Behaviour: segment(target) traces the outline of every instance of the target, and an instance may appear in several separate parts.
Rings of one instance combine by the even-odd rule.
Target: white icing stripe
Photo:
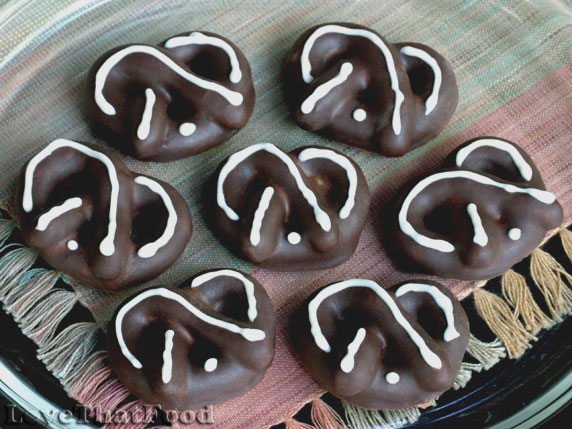
[[[429,348],[423,339],[419,334],[411,325],[403,315],[395,301],[389,293],[375,282],[367,279],[351,279],[333,284],[323,289],[312,299],[308,305],[309,318],[311,329],[316,345],[322,350],[327,353],[331,352],[331,347],[322,332],[318,319],[317,312],[319,307],[323,300],[343,290],[353,287],[361,287],[370,289],[387,305],[397,323],[406,331],[412,341],[418,348],[422,357],[429,366],[436,369],[441,369],[442,365],[441,359]]]
[[[174,48],[191,44],[204,45],[211,45],[220,48],[228,55],[231,66],[231,71],[229,77],[230,81],[235,84],[239,82],[242,78],[242,74],[236,53],[232,46],[225,41],[217,37],[208,36],[202,33],[194,31],[187,36],[182,36],[174,37],[166,41],[164,46],[167,48]]]
[[[22,203],[24,211],[29,212],[33,209],[33,199],[32,195],[33,185],[33,178],[36,167],[46,158],[58,149],[65,147],[71,148],[100,161],[106,166],[111,186],[108,233],[99,246],[101,253],[105,256],[109,256],[113,255],[115,251],[114,240],[117,227],[117,219],[116,221],[119,192],[119,183],[116,170],[111,159],[102,153],[87,147],[79,143],[63,139],[57,139],[52,142],[45,148],[32,158],[26,167],[24,189]]]
[[[81,207],[82,203],[82,199],[78,197],[70,198],[60,205],[53,207],[47,212],[40,216],[37,223],[36,230],[45,231],[46,229],[52,221],[67,212],[77,208]]]
[[[226,178],[232,171],[238,165],[253,154],[262,150],[274,155],[284,163],[295,180],[299,190],[308,203],[313,209],[316,221],[324,231],[330,231],[331,227],[331,221],[327,213],[320,208],[317,198],[310,188],[305,184],[297,166],[289,156],[274,145],[269,143],[253,145],[231,155],[228,159],[226,163],[222,168],[218,178],[217,187],[217,203],[230,219],[235,221],[239,219],[239,215],[227,204],[224,193],[223,188]]]
[[[401,53],[410,56],[418,58],[427,64],[432,70],[434,74],[434,80],[432,92],[426,100],[425,105],[426,108],[425,113],[426,116],[430,114],[435,108],[437,106],[440,89],[442,82],[442,73],[437,61],[424,50],[410,46],[401,47]]]
[[[438,239],[433,239],[417,232],[407,219],[407,214],[410,206],[415,197],[431,184],[441,180],[448,180],[457,178],[471,180],[481,184],[498,188],[510,193],[520,193],[527,194],[539,201],[545,204],[552,204],[555,200],[555,195],[547,191],[534,188],[521,188],[511,184],[505,184],[497,182],[487,176],[482,175],[471,171],[461,170],[459,171],[447,171],[434,174],[422,180],[414,186],[405,199],[398,216],[399,225],[403,233],[409,236],[420,245],[439,251],[447,253],[455,250],[454,245],[447,241]]]
[[[254,284],[241,273],[230,269],[223,269],[221,270],[211,271],[198,276],[193,279],[191,283],[191,288],[197,287],[215,278],[223,276],[235,278],[242,282],[247,297],[248,307],[247,313],[250,321],[253,322],[257,316],[257,304],[254,291]]]
[[[165,288],[155,288],[143,292],[135,297],[120,308],[115,321],[115,331],[119,346],[123,354],[135,368],[139,369],[143,368],[141,362],[132,354],[127,346],[123,337],[122,328],[123,320],[127,312],[143,301],[154,296],[159,296],[163,298],[172,300],[180,304],[195,316],[204,322],[240,335],[249,341],[262,341],[265,337],[265,332],[261,330],[252,328],[242,328],[234,324],[215,318],[204,313],[178,294]]]
[[[260,242],[261,236],[260,236],[262,224],[266,211],[268,208],[273,195],[274,195],[274,188],[268,186],[263,192],[257,208],[254,214],[254,216],[250,236],[250,240],[253,246],[257,246]]]
[[[473,242],[481,247],[485,247],[488,243],[488,237],[482,223],[482,221],[478,213],[477,206],[473,203],[467,204],[467,211],[473,225],[474,233]]]
[[[146,187],[160,196],[168,212],[168,216],[166,225],[162,235],[155,241],[144,245],[138,250],[137,255],[141,258],[149,258],[154,256],[158,250],[168,244],[174,235],[178,219],[177,213],[169,196],[163,187],[159,183],[144,176],[139,176],[134,179],[135,183]]]
[[[366,330],[363,328],[359,328],[353,341],[348,345],[347,349],[347,353],[341,361],[340,364],[340,368],[346,373],[350,373],[353,369],[355,365],[355,357],[366,335]]]
[[[146,102],[140,123],[137,130],[137,136],[139,140],[145,140],[148,136],[150,132],[153,108],[156,100],[156,96],[154,92],[151,88],[147,88],[145,91]]]
[[[316,158],[325,158],[338,165],[345,170],[348,181],[348,194],[347,199],[344,205],[340,210],[339,215],[340,219],[345,219],[350,215],[351,211],[355,205],[355,199],[358,181],[357,172],[354,166],[348,158],[333,151],[328,149],[312,148],[308,148],[303,150],[299,153],[298,158],[301,162]]]
[[[172,369],[173,365],[172,356],[173,343],[174,331],[172,330],[167,330],[165,333],[165,343],[163,355],[162,378],[163,383],[167,384],[171,381],[172,375]]]
[[[443,334],[443,338],[447,343],[461,336],[460,333],[456,330],[455,326],[454,311],[453,304],[450,298],[448,297],[436,287],[432,285],[417,283],[406,283],[397,289],[396,296],[399,297],[409,292],[424,293],[430,294],[434,301],[441,309],[446,318],[447,326]]]
[[[531,166],[524,158],[514,145],[502,140],[491,138],[486,138],[477,140],[459,150],[456,156],[456,165],[460,167],[469,155],[476,149],[486,146],[494,148],[505,152],[509,154],[521,175],[526,181],[530,181],[532,179],[533,171]]]
[[[304,114],[308,114],[312,112],[317,102],[328,95],[331,90],[345,82],[353,70],[352,64],[348,62],[342,64],[339,73],[333,78],[315,88],[313,92],[301,105],[301,112]]]
[[[103,93],[107,77],[113,67],[127,56],[133,54],[147,54],[155,58],[187,81],[204,89],[214,91],[223,97],[231,104],[235,106],[241,105],[243,101],[243,96],[238,92],[232,91],[221,85],[212,81],[206,80],[195,75],[182,68],[170,58],[162,52],[154,47],[143,45],[131,45],[115,53],[105,60],[97,72],[95,78],[95,102],[106,115],[115,115],[117,110],[107,101]]]
[[[393,131],[398,136],[401,132],[401,124],[400,111],[401,105],[405,98],[399,87],[398,75],[393,57],[391,52],[381,38],[369,30],[344,27],[339,25],[325,25],[315,30],[306,41],[301,54],[301,71],[304,82],[309,83],[313,81],[311,73],[312,68],[309,57],[313,46],[317,39],[323,35],[329,33],[338,33],[346,35],[363,37],[369,40],[377,46],[381,51],[385,58],[391,82],[391,87],[395,95],[395,103],[392,122]]]

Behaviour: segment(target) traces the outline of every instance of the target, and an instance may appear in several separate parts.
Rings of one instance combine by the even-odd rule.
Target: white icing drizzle
[[[298,159],[302,162],[312,159],[319,158],[325,158],[338,165],[345,170],[348,181],[348,194],[347,199],[344,205],[340,210],[339,215],[340,219],[345,219],[350,215],[351,211],[355,205],[355,198],[357,190],[358,179],[357,172],[354,166],[348,158],[329,149],[313,148],[308,148],[301,151],[298,156]]]
[[[79,247],[79,245],[77,241],[73,240],[69,240],[67,243],[67,248],[71,251],[76,251]]]
[[[145,140],[148,136],[150,132],[153,108],[156,100],[156,96],[154,92],[151,88],[147,88],[145,91],[146,102],[140,123],[137,130],[137,136],[139,140]]]
[[[511,144],[503,140],[491,138],[485,138],[476,140],[470,144],[459,150],[456,156],[456,164],[459,168],[469,155],[476,149],[486,146],[492,147],[505,152],[509,154],[521,175],[526,181],[530,181],[532,179],[533,171],[531,166],[526,161],[520,152]]]
[[[301,105],[301,112],[304,114],[308,114],[312,112],[317,102],[328,95],[331,90],[345,82],[353,70],[353,65],[348,62],[344,62],[341,67],[340,70],[336,76],[330,80],[318,86],[306,100]]]
[[[122,353],[125,357],[135,368],[142,369],[142,364],[130,351],[125,342],[122,331],[123,320],[127,312],[146,299],[157,296],[174,301],[180,304],[195,316],[204,322],[240,335],[249,341],[261,341],[266,337],[265,332],[261,330],[252,328],[242,328],[234,324],[213,317],[204,313],[193,305],[180,295],[174,292],[164,288],[154,288],[143,292],[121,307],[117,314],[115,322],[115,331],[118,343]]]
[[[381,51],[385,58],[391,82],[391,87],[395,95],[395,103],[392,122],[393,131],[398,136],[401,132],[401,124],[400,111],[401,105],[405,98],[399,87],[398,75],[393,57],[391,52],[381,38],[369,30],[350,28],[338,25],[325,25],[315,30],[306,41],[301,54],[301,71],[304,82],[309,83],[313,81],[311,73],[312,68],[309,57],[312,48],[317,39],[323,35],[329,33],[338,33],[346,35],[363,37],[369,40],[377,46]]]
[[[155,241],[144,245],[138,250],[137,255],[141,258],[149,258],[154,256],[159,249],[168,244],[174,235],[176,226],[178,219],[177,213],[169,196],[163,187],[157,182],[149,178],[143,176],[139,176],[134,179],[135,183],[146,187],[160,196],[168,212],[168,217],[165,228],[162,235]]]
[[[555,200],[555,195],[547,191],[534,188],[521,188],[511,184],[505,184],[497,182],[487,176],[482,175],[471,171],[462,170],[458,171],[450,171],[440,172],[427,177],[416,184],[406,197],[398,215],[399,226],[403,233],[409,236],[415,241],[422,246],[446,253],[456,250],[453,244],[447,241],[438,239],[433,239],[417,232],[407,219],[407,214],[413,199],[427,187],[432,184],[438,181],[460,178],[474,181],[481,184],[498,188],[510,193],[521,193],[526,194],[545,204],[552,204]]]
[[[416,57],[424,62],[432,69],[434,76],[433,88],[430,96],[426,99],[425,104],[426,109],[424,114],[427,116],[434,110],[438,103],[439,92],[442,84],[442,72],[437,61],[424,50],[411,46],[406,46],[401,48],[401,53],[408,56]]]
[[[365,110],[360,108],[353,110],[352,116],[355,121],[360,122],[364,121],[367,117],[367,114]]]
[[[353,370],[355,363],[355,357],[366,335],[366,330],[363,328],[359,328],[353,341],[348,345],[347,349],[347,353],[341,361],[340,363],[340,367],[345,373],[349,373]]]
[[[250,241],[252,245],[257,246],[260,242],[261,237],[260,234],[263,220],[266,212],[268,208],[273,195],[274,195],[274,188],[270,187],[266,187],[263,192],[257,208],[254,214],[252,226],[250,236]]]
[[[49,211],[45,213],[40,216],[37,223],[36,230],[41,231],[45,231],[51,222],[55,219],[67,212],[77,208],[81,207],[82,203],[82,199],[78,197],[70,198],[60,205],[52,207]]]
[[[232,46],[225,41],[217,37],[209,36],[196,31],[191,33],[187,36],[182,36],[174,37],[166,41],[164,46],[167,48],[173,48],[192,44],[205,45],[211,45],[220,48],[228,55],[231,66],[231,71],[229,77],[230,81],[235,84],[239,82],[242,78],[242,74],[236,53]]]
[[[108,233],[99,246],[100,252],[105,256],[109,256],[113,255],[115,251],[114,240],[117,227],[117,219],[116,221],[119,192],[119,183],[116,170],[111,159],[102,153],[87,147],[79,143],[63,139],[57,139],[52,142],[45,148],[32,158],[26,167],[24,188],[22,202],[23,208],[25,212],[30,212],[33,208],[33,200],[32,193],[34,172],[36,168],[41,162],[59,148],[68,147],[74,149],[90,157],[101,161],[107,168],[111,186],[109,216]]]
[[[319,307],[323,300],[343,290],[353,287],[361,287],[370,289],[386,304],[396,321],[406,332],[412,341],[418,348],[422,357],[429,366],[436,369],[441,369],[442,365],[441,359],[427,345],[423,339],[403,315],[395,301],[389,293],[375,282],[367,279],[351,279],[335,283],[323,289],[312,299],[308,305],[309,318],[311,329],[311,333],[314,338],[316,345],[322,350],[327,353],[331,352],[331,347],[322,332],[318,319],[317,312]]]
[[[222,168],[218,178],[217,187],[217,203],[230,219],[235,221],[239,219],[239,215],[226,203],[223,187],[226,178],[236,166],[255,153],[262,150],[274,155],[284,163],[295,180],[299,190],[308,203],[313,209],[316,221],[324,231],[330,231],[331,227],[331,221],[327,213],[319,206],[317,198],[310,188],[305,184],[297,166],[289,156],[274,145],[269,143],[262,143],[253,145],[235,153],[229,157],[226,163]]]
[[[400,378],[399,374],[396,372],[388,372],[385,377],[386,381],[390,384],[396,384],[399,382]]]
[[[155,58],[187,81],[204,89],[214,91],[224,98],[231,104],[235,106],[241,105],[243,101],[243,96],[238,92],[233,91],[215,82],[201,78],[189,72],[181,67],[169,57],[155,47],[143,45],[131,45],[115,53],[105,60],[96,73],[95,80],[95,102],[104,113],[111,116],[116,114],[116,110],[106,99],[103,93],[107,77],[113,67],[127,56],[133,54],[144,54],[149,55]]]
[[[448,297],[435,286],[421,283],[406,283],[397,289],[395,295],[398,297],[410,292],[421,293],[429,293],[435,302],[441,309],[446,318],[447,326],[443,334],[443,338],[447,343],[459,337],[460,333],[456,330],[455,326],[454,311],[453,304],[450,298]]]
[[[204,364],[204,370],[207,372],[212,372],[217,368],[218,364],[218,360],[215,358],[210,358],[206,360]]]
[[[521,239],[522,233],[521,229],[517,228],[511,228],[508,232],[508,238],[514,241]]]
[[[173,368],[172,353],[173,343],[174,331],[170,329],[165,332],[165,343],[163,355],[162,378],[163,383],[168,384],[172,377],[172,366]]]
[[[257,304],[254,291],[254,284],[241,273],[230,269],[223,269],[221,270],[211,271],[198,276],[193,279],[191,283],[191,288],[197,287],[215,278],[225,276],[234,278],[242,282],[247,297],[248,307],[247,313],[250,321],[253,322],[257,316]]]
[[[482,221],[478,213],[477,207],[475,203],[471,203],[467,205],[467,211],[473,225],[474,233],[473,242],[481,247],[485,247],[488,243],[488,237],[482,223]]]
[[[195,132],[197,128],[196,124],[188,122],[183,122],[179,127],[179,133],[184,136],[187,137],[191,135]]]
[[[295,232],[291,232],[287,235],[287,239],[290,244],[295,245],[299,244],[301,241],[301,236],[299,233]]]

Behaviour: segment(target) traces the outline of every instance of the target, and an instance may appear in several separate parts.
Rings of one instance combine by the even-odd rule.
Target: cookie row
[[[197,409],[209,404],[215,404],[246,393],[262,380],[274,357],[276,319],[274,310],[265,289],[251,276],[236,270],[225,269],[204,272],[187,281],[180,288],[156,287],[144,290],[123,302],[108,325],[107,340],[112,365],[121,382],[144,403],[157,404],[168,410]],[[350,279],[324,287],[311,295],[291,321],[292,341],[302,361],[314,379],[333,394],[359,406],[374,409],[400,408],[426,403],[451,388],[459,370],[469,336],[469,325],[463,309],[452,293],[438,283],[414,280],[386,289],[372,280]]]
[[[98,146],[59,139],[49,144],[23,167],[17,189],[16,206],[24,240],[52,266],[75,277],[90,286],[105,290],[119,290],[151,280],[168,268],[184,250],[191,236],[192,224],[187,204],[176,190],[162,181],[130,171],[120,159]],[[406,186],[395,201],[386,241],[392,257],[404,271],[437,275],[442,277],[475,280],[488,279],[501,274],[528,255],[541,243],[547,232],[561,224],[563,212],[554,195],[546,190],[538,169],[523,150],[511,142],[495,138],[481,138],[469,142],[456,149],[445,162],[443,168]],[[362,171],[354,161],[337,151],[319,147],[305,147],[286,153],[271,143],[251,145],[224,160],[206,185],[208,218],[213,231],[228,248],[241,257],[264,268],[295,271],[329,268],[343,263],[354,253],[370,207],[370,192]]]
[[[284,78],[285,97],[293,117],[301,127],[339,141],[388,156],[400,156],[432,139],[444,128],[457,107],[458,93],[455,76],[450,65],[440,54],[425,45],[414,43],[391,44],[375,31],[359,25],[347,23],[331,23],[310,28],[296,41],[286,63]],[[217,34],[196,31],[171,37],[157,46],[142,44],[125,45],[111,50],[100,57],[91,68],[88,78],[87,105],[94,130],[121,150],[141,160],[169,161],[197,154],[223,143],[247,124],[253,112],[255,96],[249,64],[241,50],[231,41]]]

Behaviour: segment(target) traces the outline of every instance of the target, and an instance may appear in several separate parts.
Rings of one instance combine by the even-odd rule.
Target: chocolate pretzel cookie
[[[459,99],[455,76],[450,65],[439,53],[424,45],[416,43],[390,44],[376,32],[360,25],[348,23],[327,23],[308,29],[295,43],[288,58],[284,76],[286,99],[294,119],[302,128],[319,133],[330,138],[387,156],[400,156],[434,138],[445,126],[455,111]]]
[[[532,159],[520,148],[512,142],[492,137],[484,137],[468,142],[453,152],[445,164],[444,169],[421,179],[406,188],[396,203],[396,211],[393,217],[392,240],[395,248],[392,255],[401,268],[407,271],[428,273],[443,277],[473,280],[489,279],[500,275],[528,255],[539,246],[548,231],[559,226],[562,221],[563,212],[554,195],[546,190],[540,174]]]
[[[250,261],[263,267],[281,270],[304,270],[324,268],[340,264],[352,255],[357,245],[369,208],[370,196],[367,184],[359,167],[350,159],[340,153],[330,149],[307,146],[287,154],[274,145],[266,143],[253,145],[233,154],[221,164],[209,185],[207,196],[210,200],[208,214],[214,231],[233,252]]]
[[[212,33],[195,31],[169,38],[158,47],[142,44],[125,45],[111,50],[100,57],[91,68],[88,79],[87,99],[90,118],[96,130],[121,150],[141,160],[169,161],[197,154],[223,143],[247,124],[253,110],[255,97],[249,64],[240,49],[230,41],[221,36]]]
[[[452,387],[459,370],[468,341],[469,325],[465,312],[453,294],[440,284],[421,280],[411,280],[386,290],[374,281],[363,279],[350,279],[327,286],[312,294],[292,320],[291,334],[295,347],[308,371],[317,382],[334,395],[363,408],[374,409],[390,409],[405,408],[426,403]]]
[[[269,298],[263,287],[253,278],[239,271],[225,269],[205,272],[197,276],[179,288],[156,287],[142,291],[124,301],[109,324],[107,340],[112,366],[122,383],[145,404],[158,404],[166,410],[191,410],[218,403],[245,393],[254,387],[263,377],[274,357],[275,328],[275,314]]]
[[[95,145],[59,139],[50,143],[23,167],[18,184],[16,198],[16,211],[24,240],[55,268],[71,275],[87,285],[100,289],[114,291],[153,279],[167,269],[185,249],[192,231],[191,217],[184,199],[173,187],[159,180],[130,171],[120,159]]]

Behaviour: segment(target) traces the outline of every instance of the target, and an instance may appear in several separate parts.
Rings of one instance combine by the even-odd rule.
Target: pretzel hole
[[[162,235],[165,229],[168,216],[168,213],[161,200],[157,198],[152,200],[135,212],[135,215],[132,221],[131,240],[136,244],[140,244],[141,245],[155,241]]]
[[[406,56],[402,56],[409,78],[411,88],[414,94],[423,98],[427,97],[432,93],[435,77],[433,72],[429,65],[417,58]]]
[[[243,284],[237,279],[230,277],[220,277],[215,280],[209,282],[199,288],[204,300],[210,306],[218,313],[232,319],[242,322],[250,322],[248,318],[248,303]]]
[[[172,119],[176,121],[187,121],[191,119],[196,113],[196,108],[188,101],[174,94],[172,100],[167,107],[167,116]]]
[[[202,51],[186,62],[187,66],[191,69],[193,73],[207,79],[218,81],[227,81],[231,68],[229,59],[221,51],[221,50],[214,47],[204,46]]]
[[[461,214],[456,212],[457,210],[452,209],[450,205],[439,205],[428,212],[423,218],[424,226],[429,230],[446,237],[453,237],[458,229],[458,221]]]

